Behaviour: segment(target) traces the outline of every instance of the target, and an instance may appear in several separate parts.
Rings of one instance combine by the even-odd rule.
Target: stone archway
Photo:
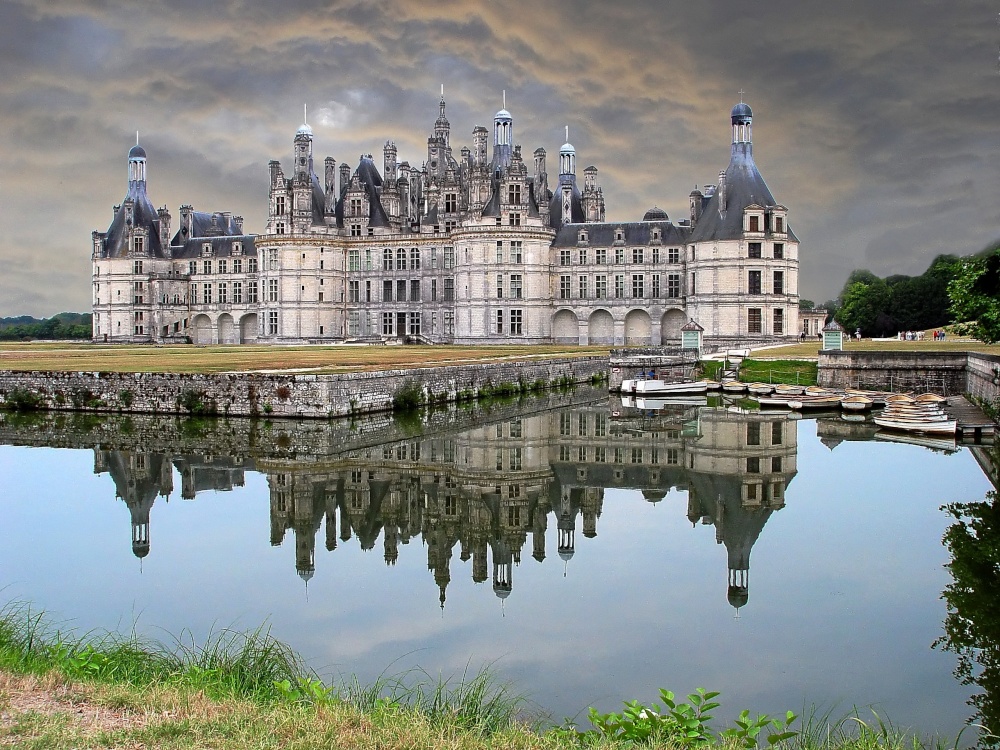
[[[256,342],[258,334],[258,318],[256,313],[248,313],[241,318],[239,326],[240,338],[240,343],[243,344]]]
[[[651,341],[651,320],[648,313],[644,310],[634,309],[627,314],[625,320],[625,345],[650,345]]]
[[[661,342],[665,344],[668,342],[680,342],[681,338],[681,328],[687,322],[686,315],[682,309],[674,308],[665,312],[662,317],[660,322],[661,334]]]
[[[205,314],[198,314],[192,321],[192,339],[195,344],[203,345],[212,344],[214,337],[214,327],[209,316]]]
[[[614,321],[610,312],[604,309],[600,309],[594,311],[590,316],[588,323],[588,338],[591,345],[614,344]]]
[[[563,344],[579,344],[579,321],[575,313],[570,310],[563,309],[559,311],[554,315],[552,323],[552,335],[554,343]]]
[[[222,313],[217,320],[218,340],[218,344],[231,344],[235,343],[235,337],[234,322],[232,316],[228,313]]]

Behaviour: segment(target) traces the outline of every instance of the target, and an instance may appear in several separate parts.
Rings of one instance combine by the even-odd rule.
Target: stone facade
[[[798,240],[787,225],[788,209],[774,200],[752,158],[750,107],[742,103],[733,108],[731,158],[718,183],[690,193],[687,217],[675,222],[655,206],[636,222],[608,222],[596,167],[585,168],[582,189],[577,180],[576,150],[568,141],[559,150],[558,177],[550,188],[545,149],[534,150],[530,168],[513,139],[514,118],[505,108],[494,115],[492,153],[488,153],[488,129],[473,129],[473,147],[453,151],[443,97],[421,167],[398,161],[397,147],[389,140],[383,148],[381,173],[370,153],[354,169],[327,156],[318,176],[312,130],[306,123],[294,134],[291,170],[271,161],[266,229],[262,235],[244,235],[241,218],[181,206],[179,228],[173,233],[168,209],[154,209],[146,194],[146,152],[138,145],[129,152],[129,189],[107,232],[93,232],[94,339],[103,341],[225,343],[331,343],[349,340],[409,339],[423,342],[476,344],[541,343],[657,345],[679,343],[681,326],[693,319],[704,327],[706,342],[788,339],[798,334]]]
[[[511,362],[340,374],[302,374],[288,375],[253,373],[211,374],[81,372],[34,372],[0,371],[0,405],[6,402],[14,391],[34,393],[41,401],[40,408],[110,412],[197,414],[202,413],[232,416],[263,416],[309,418],[325,418],[392,409],[393,398],[409,388],[416,388],[427,401],[451,401],[473,396],[505,384],[547,388],[560,381],[585,382],[607,373],[607,358],[587,357],[546,360],[542,362]]]
[[[833,351],[826,350],[819,353],[818,384],[825,387],[930,392],[945,395],[966,394],[993,402],[1000,394],[1000,356],[970,352],[889,351],[883,352],[841,350]]]

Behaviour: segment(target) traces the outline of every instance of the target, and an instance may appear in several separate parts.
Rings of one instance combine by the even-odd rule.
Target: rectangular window
[[[501,264],[503,263],[503,241],[496,241],[496,263]]]
[[[579,299],[588,299],[588,276],[579,276]]]
[[[784,259],[784,243],[775,243],[773,247],[773,257],[776,259]]]
[[[454,335],[454,311],[445,311],[443,317],[444,335]]]
[[[258,286],[257,282],[252,280],[247,282],[247,302],[251,304],[258,304]]]
[[[564,412],[560,414],[560,436],[571,436],[571,414]]]
[[[512,309],[510,312],[510,333],[513,335],[523,335],[523,311],[520,309]]]
[[[775,335],[783,335],[784,331],[784,309],[773,309],[773,326],[772,333]]]
[[[758,295],[762,293],[761,284],[761,276],[762,272],[758,270],[752,270],[748,272],[748,294],[754,295]]]
[[[444,278],[444,301],[449,302],[455,300],[454,283],[454,278]]]
[[[143,274],[143,260],[135,260],[133,264],[133,274]]]
[[[774,224],[774,233],[784,233],[784,223],[783,218],[779,216],[775,216],[773,220]]]
[[[615,264],[623,264],[625,256],[625,249],[621,247],[615,248]]]
[[[348,319],[348,336],[358,336],[360,333],[360,312],[356,310],[349,312]]]
[[[657,264],[660,262],[660,248],[655,246],[652,250],[652,263]]]
[[[510,262],[518,264],[522,263],[523,261],[522,241],[511,241],[510,246]]]
[[[457,201],[457,194],[453,193],[445,193],[445,212],[449,213],[453,213],[458,210]]]
[[[623,274],[616,274],[614,278],[615,289],[614,290],[614,295],[617,300],[625,297],[625,278]]]
[[[372,302],[372,281],[366,279],[365,284],[365,302]]]
[[[350,249],[348,257],[348,271],[361,271],[360,255],[360,251],[357,249]]]
[[[418,312],[412,312],[408,314],[409,330],[409,335],[421,335],[421,314]]]
[[[595,275],[595,298],[600,299],[606,298],[608,293],[607,275]]]
[[[758,215],[750,215],[749,218],[749,232],[760,232],[760,221]]]
[[[594,463],[603,463],[607,461],[606,448],[602,446],[594,447]]]
[[[690,275],[690,285],[689,294],[694,295],[696,294],[696,273],[692,272]]]
[[[278,331],[278,315],[277,311],[269,311],[268,316],[268,333],[271,335],[277,335]]]
[[[228,301],[228,283],[218,283],[218,302],[221,304],[226,304]]]
[[[640,274],[632,274],[632,298],[644,298],[644,275]]]
[[[360,282],[356,280],[351,280],[349,283],[349,302],[355,303],[360,302]]]
[[[521,226],[521,214],[517,212],[511,212],[509,216],[509,226]]]
[[[568,299],[571,295],[571,276],[567,275],[560,276],[559,299]]]
[[[632,259],[633,264],[642,264],[644,261],[644,252],[643,248],[633,248]]]
[[[394,332],[394,314],[390,312],[382,313],[382,335],[388,336],[392,336]]]
[[[746,446],[759,446],[761,443],[761,438],[760,423],[751,421],[746,424]]]
[[[233,282],[232,289],[233,304],[239,305],[243,303],[243,293],[242,282]]]
[[[595,251],[595,262],[598,264],[607,264],[607,248],[597,248]]]
[[[430,294],[432,303],[437,301],[437,287],[438,287],[436,278],[431,278],[431,290]]]
[[[410,270],[420,270],[421,266],[420,249],[418,248],[410,248]]]
[[[203,291],[203,304],[212,304],[213,296],[212,290],[213,286],[211,283],[204,283],[202,291]]]
[[[588,252],[586,248],[579,249],[579,265],[586,265],[588,262]]]
[[[771,423],[771,445],[779,445],[783,444],[783,421],[776,421]]]
[[[661,294],[661,278],[660,274],[652,274],[651,283],[651,296],[654,298],[659,298]]]
[[[268,284],[268,298],[270,302],[278,302],[278,279],[269,279]]]
[[[455,254],[454,247],[444,247],[444,268],[449,269],[454,268],[455,264]]]
[[[225,274],[229,271],[227,269],[228,265],[226,259],[219,259],[218,264],[218,273]]]
[[[212,272],[213,265],[211,260],[203,260],[203,274],[211,274]]]
[[[232,269],[234,274],[242,273],[242,258],[238,257],[232,258]]]
[[[559,260],[559,266],[567,266],[571,264],[571,253],[569,249],[564,249],[560,251]]]
[[[268,261],[270,270],[278,270],[278,251],[275,247],[275,249],[268,249]]]
[[[496,334],[504,334],[504,314],[503,310],[496,310]]]
[[[247,257],[247,273],[254,274],[258,273],[258,262],[257,258],[253,257]]]
[[[680,262],[680,248],[668,248],[668,263],[675,264]]]
[[[761,246],[762,248],[761,242],[749,242],[748,245],[748,257],[751,258],[758,259],[762,257]]]
[[[382,302],[391,302],[393,297],[393,282],[390,280],[384,280],[383,283]]]
[[[406,301],[406,280],[397,280],[396,285],[396,301],[399,302]]]
[[[520,205],[521,201],[521,188],[520,184],[513,183],[508,185],[508,204]]]
[[[279,235],[285,235],[285,226],[284,222],[277,222],[275,228],[275,233]]]
[[[757,308],[748,309],[748,334],[762,334],[762,320],[761,309]]]
[[[285,196],[275,196],[275,215],[285,215]]]
[[[421,284],[420,280],[410,280],[410,300],[418,302],[421,301]]]
[[[771,460],[771,473],[780,473],[782,470],[782,456],[773,456]]]
[[[197,261],[190,261],[188,265],[188,271],[190,275],[195,275],[197,272]]]
[[[513,299],[521,299],[523,295],[522,284],[522,274],[510,274],[510,297]]]
[[[496,295],[499,300],[503,298],[503,274],[497,274],[496,279]]]
[[[777,295],[784,294],[784,271],[773,271],[773,293]]]
[[[760,473],[760,461],[759,457],[747,457],[746,462],[746,469],[747,473]]]

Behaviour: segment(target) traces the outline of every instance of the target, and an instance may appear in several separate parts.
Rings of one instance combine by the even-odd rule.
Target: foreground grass
[[[543,359],[607,355],[608,347],[532,346],[492,346],[488,347],[408,345],[402,346],[266,346],[244,345],[222,346],[167,346],[0,342],[0,369],[22,370],[201,373],[288,370],[331,373],[416,367],[429,367],[476,362]]]
[[[445,682],[423,674],[381,679],[372,687],[355,682],[329,688],[306,670],[294,653],[262,631],[243,633],[222,632],[199,646],[182,639],[169,647],[140,640],[136,635],[90,634],[79,638],[54,629],[26,604],[14,603],[0,610],[0,744],[28,748],[158,748],[235,750],[321,748],[454,748],[462,750],[513,748],[604,748],[640,746],[671,748],[682,746],[658,736],[635,742],[650,717],[665,717],[633,702],[621,713],[597,717],[600,724],[616,721],[629,727],[629,735],[611,739],[593,730],[582,735],[567,727],[544,730],[524,718],[524,700],[484,672]],[[922,742],[872,715],[865,720],[856,713],[839,719],[817,714],[797,723],[795,735],[775,743],[774,747],[807,750],[893,750],[956,747],[958,742]],[[707,737],[686,747],[726,748],[768,746],[766,723],[761,737]]]
[[[963,352],[971,351],[1000,355],[1000,344],[986,344],[970,339],[950,338],[942,342],[935,342],[929,335],[922,341],[873,341],[869,339],[844,341],[844,349],[850,351],[900,351]],[[811,339],[801,343],[755,351],[754,356],[759,359],[816,359],[821,348],[821,344],[818,339]]]

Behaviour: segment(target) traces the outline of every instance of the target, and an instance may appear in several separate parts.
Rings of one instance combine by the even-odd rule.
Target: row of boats
[[[748,397],[758,402],[762,408],[776,408],[796,411],[841,409],[845,412],[858,415],[874,409],[881,410],[871,418],[874,423],[885,429],[897,431],[954,435],[957,431],[957,420],[950,418],[944,410],[945,397],[933,394],[916,395],[857,390],[838,391],[815,386],[755,383],[745,383],[735,380],[717,381],[703,380],[671,383],[655,379],[622,381],[622,393],[634,396],[637,402],[640,398],[698,396],[715,390],[730,395]]]

